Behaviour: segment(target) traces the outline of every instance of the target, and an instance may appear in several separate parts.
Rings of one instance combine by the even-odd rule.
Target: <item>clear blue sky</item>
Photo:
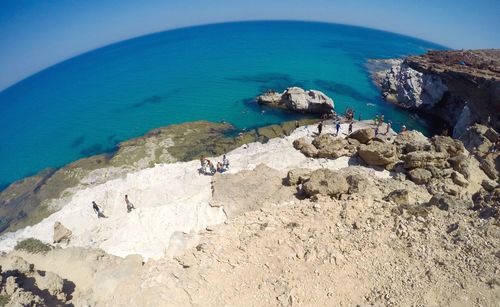
[[[154,32],[191,25],[228,21],[270,19],[309,20],[342,23],[376,28],[421,38],[453,48],[500,48],[500,0],[352,0],[348,1],[326,0],[168,0],[161,1],[133,0],[0,0],[0,90],[42,69],[84,52],[122,40]]]

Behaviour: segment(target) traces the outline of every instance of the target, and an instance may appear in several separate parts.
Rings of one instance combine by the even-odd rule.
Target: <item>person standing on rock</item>
[[[318,134],[319,136],[322,132],[323,124],[322,120],[318,125],[317,127],[318,129]]]
[[[348,130],[348,134],[351,134],[353,130],[353,122],[352,120],[349,124]]]
[[[96,201],[92,201],[93,209],[95,213],[96,213],[98,218],[106,218],[108,217],[104,215],[100,208],[95,202]]]
[[[222,165],[224,169],[228,169],[230,164],[228,159],[227,159],[226,155],[223,155],[223,160]]]
[[[128,196],[129,195],[125,195],[125,199],[127,211],[129,214],[134,208],[135,210],[135,206],[129,201]]]
[[[340,131],[341,125],[340,126],[340,121],[337,121],[336,126],[336,136],[338,136]]]
[[[385,134],[388,134],[391,128],[392,123],[393,122],[389,121],[386,126],[386,130]]]
[[[374,130],[374,135],[377,136],[379,131],[379,126],[376,126]]]
[[[377,126],[378,126],[379,121],[379,117],[378,113],[375,117],[374,121],[374,125]]]
[[[361,121],[362,119],[362,114],[361,112],[358,116],[358,121]]]
[[[402,133],[406,132],[407,129],[405,125],[403,125],[402,128],[401,134]]]
[[[297,119],[295,122],[295,127],[296,129],[299,128],[299,122]]]

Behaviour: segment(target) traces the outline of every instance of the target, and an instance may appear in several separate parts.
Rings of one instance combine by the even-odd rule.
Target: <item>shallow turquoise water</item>
[[[409,37],[363,28],[332,24],[297,22],[245,22],[212,25],[174,30],[141,37],[105,47],[68,60],[30,77],[0,93],[0,186],[37,172],[46,167],[58,167],[82,157],[112,150],[119,141],[141,135],[153,128],[170,124],[203,119],[214,121],[226,120],[241,129],[281,122],[298,116],[285,112],[268,110],[264,113],[251,99],[263,91],[271,88],[280,90],[293,85],[322,90],[334,99],[337,111],[341,112],[350,105],[367,118],[382,113],[398,127],[402,123],[414,128],[426,129],[426,123],[419,119],[382,101],[377,90],[372,84],[365,65],[368,58],[387,58],[423,53],[430,49],[443,49],[444,47]]]

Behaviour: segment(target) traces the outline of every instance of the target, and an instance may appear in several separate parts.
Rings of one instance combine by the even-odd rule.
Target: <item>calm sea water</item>
[[[281,122],[298,116],[286,112],[267,110],[264,114],[251,98],[270,88],[280,90],[294,85],[323,91],[334,99],[337,111],[342,111],[350,105],[366,118],[382,113],[397,126],[403,123],[412,128],[426,129],[425,122],[382,101],[377,90],[372,84],[365,65],[368,58],[390,58],[423,53],[430,49],[444,49],[438,45],[412,38],[364,28],[332,24],[297,22],[245,22],[211,25],[174,30],[136,38],[95,50],[53,66],[24,80],[0,93],[0,186],[50,167],[58,167],[80,158],[112,150],[118,142],[141,135],[153,128],[171,124],[203,119],[213,121],[225,120],[242,129]]]

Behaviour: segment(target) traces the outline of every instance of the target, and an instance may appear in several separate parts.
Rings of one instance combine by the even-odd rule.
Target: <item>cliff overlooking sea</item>
[[[454,137],[459,138],[465,133],[467,128],[475,123],[487,124],[498,130],[500,126],[500,50],[495,49],[487,50],[431,51],[424,55],[407,57],[403,59],[372,61],[372,63],[383,63],[374,74],[375,83],[381,88],[383,96],[387,101],[396,103],[405,108],[436,114],[442,121],[442,127],[448,126]]]
[[[327,306],[338,305],[431,306],[496,306],[500,300],[499,258],[500,230],[500,139],[497,114],[499,74],[497,50],[431,51],[424,55],[393,59],[394,53],[373,52],[386,60],[370,61],[383,97],[399,106],[378,101],[373,110],[368,104],[377,88],[371,88],[365,97],[360,89],[320,79],[301,87],[286,76],[264,75],[233,78],[231,82],[252,82],[245,105],[254,112],[241,122],[260,116],[257,127],[245,129],[218,119],[194,121],[164,126],[119,142],[113,152],[90,151],[75,162],[16,181],[0,192],[0,302],[9,306],[256,306]],[[415,129],[413,112],[437,114],[450,130],[433,135]],[[152,107],[165,101],[154,97],[135,109]],[[267,115],[286,120],[263,125]],[[83,148],[86,137],[74,140],[73,148]],[[366,65],[368,52],[358,59],[358,68]],[[361,120],[354,116],[348,106],[363,114]],[[364,82],[369,82],[367,72],[363,69]]]

